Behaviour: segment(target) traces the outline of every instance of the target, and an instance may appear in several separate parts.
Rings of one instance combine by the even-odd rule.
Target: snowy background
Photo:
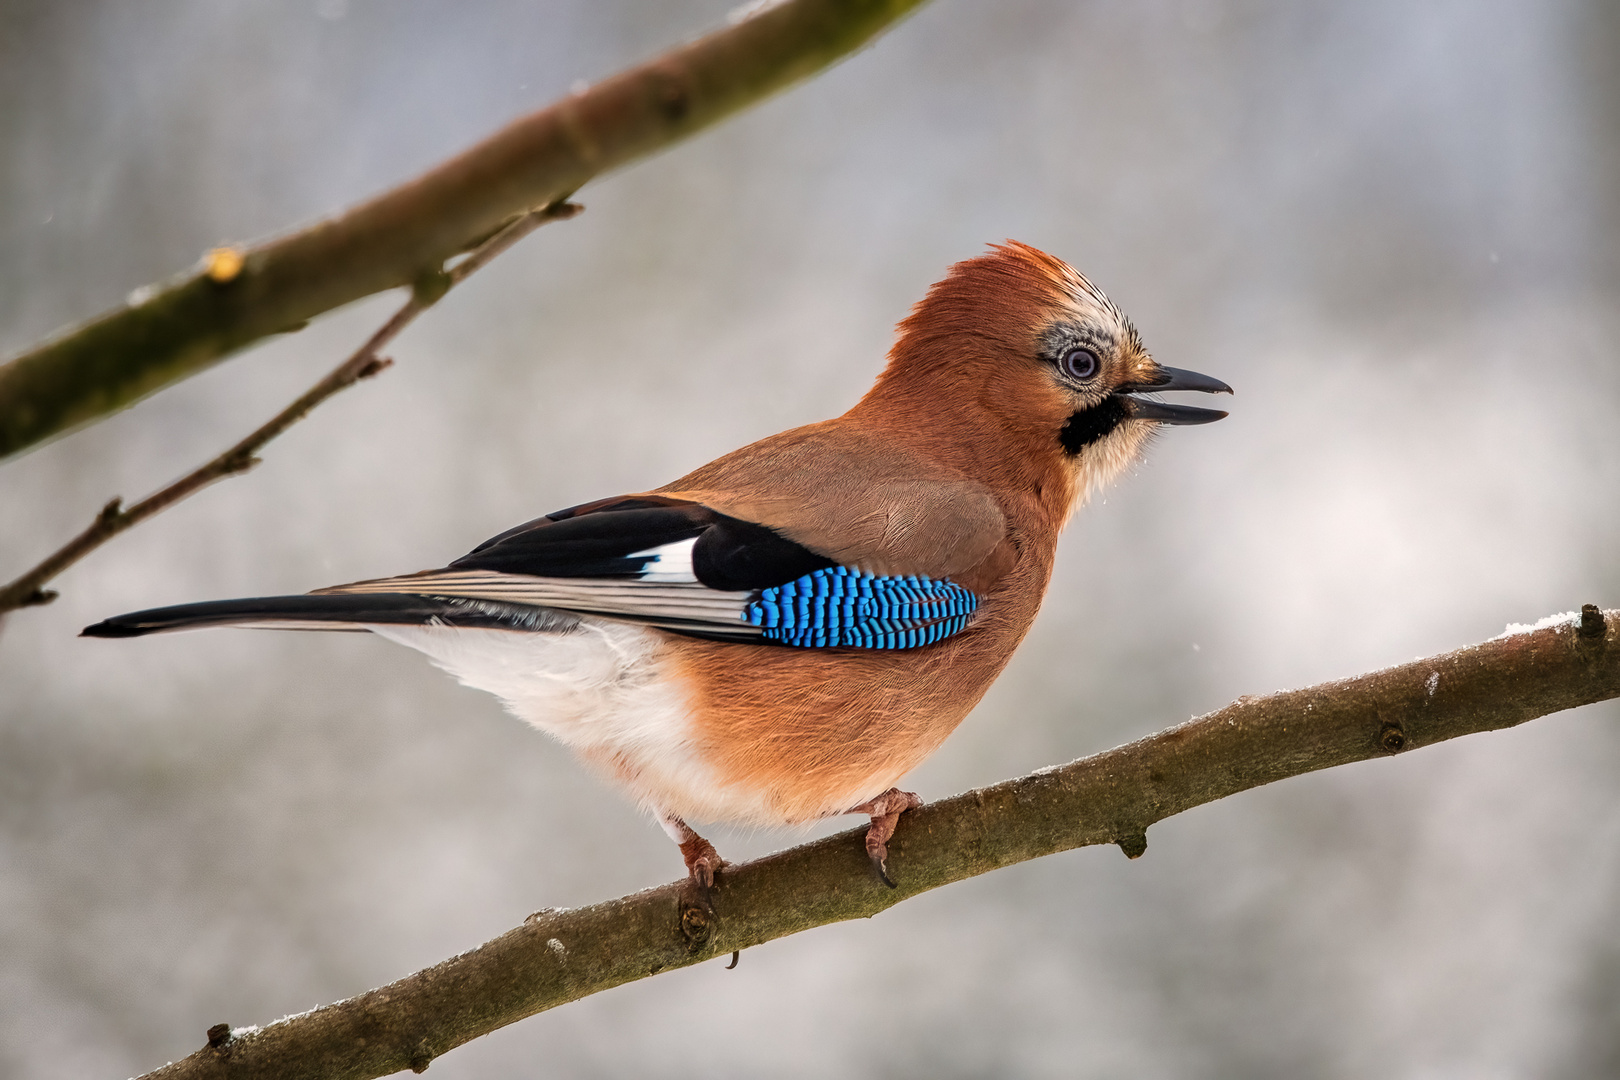
[[[1249,694],[1312,683],[1462,645],[1584,602],[1620,605],[1620,193],[1620,13],[1600,0],[1289,2],[938,0],[858,57],[725,126],[584,189],[585,216],[540,231],[421,320],[393,348],[397,368],[330,403],[268,450],[265,465],[141,526],[60,579],[57,604],[13,615],[0,638],[0,1075],[121,1078],[192,1052],[213,1022],[259,1023],[389,981],[496,935],[539,907],[584,904],[675,878],[681,863],[661,831],[545,741],[407,651],[364,636],[209,632],[122,643],[76,639],[78,628],[115,612],[186,600],[283,592],[440,564],[514,522],[600,495],[655,486],[743,442],[847,408],[879,369],[896,321],[949,263],[1013,236],[1073,261],[1131,314],[1158,359],[1225,378],[1239,390],[1225,423],[1167,433],[1150,459],[1070,528],[1043,615],[1003,681],[910,785],[930,799],[1109,747]],[[517,1024],[435,1061],[431,1076],[1587,1077],[1620,1073],[1620,708],[1611,703],[1404,756],[1287,781],[1155,825],[1142,861],[1100,847],[1050,858],[926,895],[870,922],[828,928],[603,994]],[[0,352],[9,352],[194,262],[204,249],[301,224],[399,182],[520,114],[723,20],[729,4],[710,0],[0,0]],[[356,345],[399,300],[364,301],[0,468],[0,577],[9,579],[79,529],[111,495],[143,495],[244,434]],[[732,859],[797,842],[797,833],[710,834]]]

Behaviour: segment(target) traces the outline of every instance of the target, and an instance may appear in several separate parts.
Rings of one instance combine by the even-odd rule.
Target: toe
[[[713,888],[716,867],[707,856],[699,856],[690,863],[688,868],[691,879],[702,889],[706,891]]]

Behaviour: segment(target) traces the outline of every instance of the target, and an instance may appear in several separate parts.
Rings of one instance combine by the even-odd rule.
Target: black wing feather
[[[780,585],[809,573],[834,566],[834,561],[781,536],[767,527],[712,512],[715,521],[701,534],[693,550],[693,570],[699,581],[712,588],[723,590],[755,590]]]
[[[559,511],[500,534],[449,565],[455,570],[486,570],[543,577],[588,578],[635,578],[655,556],[645,554],[662,546],[696,538],[692,554],[694,574],[703,585],[725,591],[753,590],[783,584],[815,570],[834,566],[833,561],[777,534],[767,527],[724,515],[696,503],[647,497],[602,501]]]
[[[632,577],[641,572],[652,556],[631,557],[636,553],[699,536],[709,525],[681,508],[660,508],[602,512],[559,520],[543,518],[498,537],[450,564],[453,569],[479,569],[547,577]]]

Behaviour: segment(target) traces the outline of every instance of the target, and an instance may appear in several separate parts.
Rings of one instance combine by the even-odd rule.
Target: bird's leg
[[[875,872],[879,879],[890,888],[898,887],[888,874],[886,866],[887,842],[893,836],[901,813],[922,806],[922,801],[918,795],[893,788],[869,801],[851,808],[847,813],[864,813],[871,816],[871,823],[865,838],[865,846]]]
[[[678,816],[660,813],[659,822],[667,833],[679,846],[691,879],[705,898],[713,886],[715,874],[724,864],[713,845],[694,831]]]

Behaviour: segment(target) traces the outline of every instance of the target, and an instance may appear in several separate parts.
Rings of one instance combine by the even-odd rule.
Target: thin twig
[[[1620,613],[1586,605],[1580,613],[1540,629],[1510,634],[1446,654],[1336,682],[1238,701],[1215,712],[1110,751],[907,811],[889,845],[897,889],[886,888],[873,877],[863,843],[864,827],[722,870],[707,899],[682,882],[581,908],[541,911],[491,942],[381,988],[259,1028],[212,1027],[205,1047],[148,1075],[146,1080],[249,1080],[287,1077],[358,1080],[425,1068],[440,1054],[519,1019],[622,984],[701,962],[818,926],[874,915],[928,890],[1016,863],[1086,845],[1117,844],[1129,858],[1143,855],[1149,825],[1194,807],[1278,780],[1354,761],[1392,756],[1471,733],[1506,728],[1549,713],[1620,696]]]
[[[520,212],[564,198],[595,177],[673,145],[848,56],[927,0],[783,0],[756,6],[718,30],[569,94],[409,181],[339,215],[239,251],[231,250],[176,278],[134,291],[131,302],[50,338],[0,365],[0,459],[97,419],[215,363],[231,352],[366,295],[408,284],[422,266],[444,264]]]
[[[113,537],[218,480],[246,472],[259,463],[257,452],[321,403],[346,388],[385,369],[393,362],[378,353],[421,313],[438,301],[445,293],[544,223],[574,217],[583,207],[563,200],[523,215],[507,224],[448,270],[434,270],[418,278],[407,301],[359,349],[261,427],[207,463],[125,510],[119,497],[107,503],[90,526],[42,562],[0,590],[0,617],[13,610],[50,603],[58,594],[44,585]]]

